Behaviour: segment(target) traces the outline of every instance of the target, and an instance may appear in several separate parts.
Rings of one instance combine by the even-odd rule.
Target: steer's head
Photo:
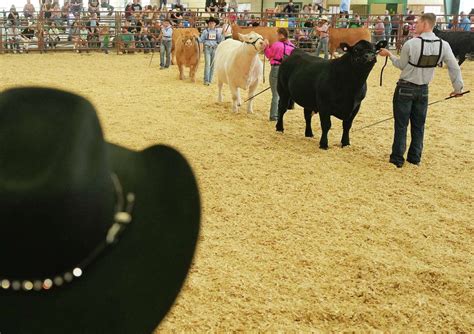
[[[185,32],[182,37],[182,41],[185,47],[189,47],[187,48],[193,47],[197,37],[196,35],[190,32]]]
[[[364,64],[371,65],[375,64],[376,60],[377,51],[382,48],[386,47],[388,41],[380,41],[376,44],[371,43],[365,40],[361,40],[354,45],[350,46],[346,43],[341,43],[340,46],[341,49],[350,55],[352,63],[359,64]]]
[[[263,52],[266,46],[266,44],[262,36],[258,34],[253,31],[249,32],[251,33],[245,34],[238,34],[241,41],[249,45],[254,47],[257,52]]]

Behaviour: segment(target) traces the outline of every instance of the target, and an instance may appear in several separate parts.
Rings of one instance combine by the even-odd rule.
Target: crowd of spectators
[[[185,9],[180,0],[175,0],[170,7],[165,0],[160,0],[160,6],[142,6],[139,0],[131,0],[122,11],[116,12],[110,4],[110,0],[64,0],[61,7],[59,0],[40,0],[36,6],[31,1],[27,0],[20,13],[13,5],[3,19],[4,46],[14,52],[28,51],[30,45],[36,44],[45,50],[57,48],[59,44],[72,46],[77,52],[86,51],[93,48],[100,49],[107,53],[114,42],[126,50],[140,50],[144,52],[154,51],[159,43],[161,28],[161,22],[168,18],[175,27],[199,26],[200,16],[218,16],[241,26],[279,26],[288,27],[297,43],[301,45],[313,45],[315,39],[319,39],[320,31],[316,27],[323,25],[321,17],[327,15],[327,9],[323,7],[323,0],[314,0],[312,5],[305,5],[301,8],[291,0],[285,5],[279,5],[272,9],[266,11],[263,18],[246,10],[238,13],[238,0],[206,0],[205,7],[198,11]],[[362,16],[356,13],[350,14],[346,11],[338,15],[330,16],[327,25],[342,28],[370,27],[373,32],[374,42],[384,39],[394,45],[398,38],[407,39],[413,33],[416,17],[412,10],[408,10],[406,15],[394,14],[387,11],[381,16]],[[474,26],[474,16],[461,13],[459,17],[453,17],[443,28],[469,31]]]

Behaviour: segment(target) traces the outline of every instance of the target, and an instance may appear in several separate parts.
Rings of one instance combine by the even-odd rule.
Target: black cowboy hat
[[[0,92],[0,330],[2,334],[21,333],[151,333],[171,307],[181,288],[193,258],[199,230],[200,202],[196,181],[186,160],[174,149],[159,145],[136,152],[105,142],[94,107],[84,98],[64,91],[42,88],[19,88]]]
[[[212,17],[211,17],[205,21],[207,25],[208,24],[210,23],[208,22],[215,22],[217,26],[218,24],[219,26],[219,22],[220,22],[218,18]]]

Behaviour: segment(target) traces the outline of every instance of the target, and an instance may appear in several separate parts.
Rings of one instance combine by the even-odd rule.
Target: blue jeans
[[[388,42],[390,40],[392,28],[391,23],[390,25],[386,25],[384,26],[385,30],[385,40]]]
[[[204,83],[211,83],[212,81],[214,69],[214,61],[216,48],[214,47],[204,46],[205,70],[204,68]]]
[[[321,50],[321,47],[324,53],[324,59],[328,59],[328,38],[326,37],[320,39],[318,45],[316,49],[316,55],[318,58]]]
[[[271,88],[272,96],[270,111],[270,117],[269,115],[270,120],[278,120],[278,108],[279,96],[277,90],[277,89],[279,66],[271,66],[271,70],[269,76],[269,83]]]
[[[389,160],[394,163],[404,163],[404,154],[406,150],[406,142],[407,128],[410,121],[411,127],[411,141],[407,156],[407,161],[415,164],[420,162],[423,148],[424,126],[427,114],[428,100],[428,85],[416,85],[399,81],[396,87],[393,99],[394,131],[394,139],[392,147],[392,153]]]
[[[167,4],[167,0],[160,0],[160,3],[159,10],[165,9]]]
[[[171,51],[172,41],[170,40],[161,40],[160,51],[160,67],[164,67],[168,68],[170,65],[170,61]],[[166,64],[165,61],[165,54],[166,56]]]

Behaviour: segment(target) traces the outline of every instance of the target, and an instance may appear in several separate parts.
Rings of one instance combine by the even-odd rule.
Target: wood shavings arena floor
[[[318,116],[313,119],[314,139],[305,139],[303,111],[298,107],[286,114],[285,134],[276,133],[272,122],[267,121],[271,92],[265,92],[256,98],[254,114],[232,113],[229,89],[225,87],[224,104],[217,104],[217,84],[207,87],[202,84],[203,65],[198,69],[197,84],[179,81],[176,67],[160,72],[158,54],[149,68],[150,55],[52,54],[0,55],[0,90],[15,86],[34,85],[51,86],[73,91],[90,99],[96,106],[107,140],[138,150],[157,143],[174,146],[187,156],[199,180],[203,203],[202,231],[195,260],[186,284],[174,307],[158,328],[159,332],[206,331],[366,331],[370,330],[474,332],[473,255],[473,192],[474,94],[433,105],[428,112],[423,160],[420,168],[409,164],[400,170],[388,163],[392,140],[392,120],[351,134],[351,147],[340,149],[339,143],[342,132],[342,123],[334,118],[329,151],[318,150],[320,131]],[[377,86],[383,59],[379,60],[368,80],[368,94],[354,123],[355,129],[391,116],[393,90],[400,72],[389,64],[385,70],[383,87]],[[438,68],[430,90],[430,102],[446,97],[452,90],[447,71]],[[467,61],[462,67],[466,90],[474,88],[474,62]]]

